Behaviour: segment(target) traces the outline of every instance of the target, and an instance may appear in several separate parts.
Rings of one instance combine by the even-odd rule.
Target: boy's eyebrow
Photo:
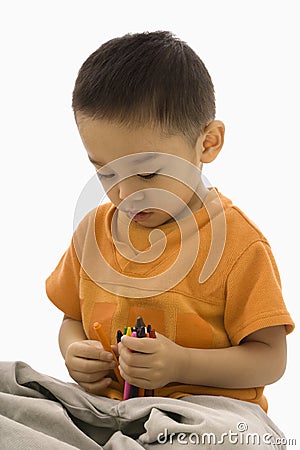
[[[158,158],[159,154],[154,152],[149,152],[148,154],[143,157],[135,158],[137,159],[132,159],[130,162],[135,164]],[[89,160],[94,164],[101,166],[103,166],[107,164],[105,164],[101,162],[93,160],[88,154],[88,156]]]

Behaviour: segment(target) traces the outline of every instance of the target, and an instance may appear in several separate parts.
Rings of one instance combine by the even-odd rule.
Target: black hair
[[[184,42],[170,32],[166,31],[157,31],[131,34],[109,40],[90,55],[80,68],[73,92],[72,105],[75,115],[79,112],[94,118],[116,121],[124,125],[135,125],[139,126],[148,125],[159,126],[166,134],[182,134],[193,144],[205,127],[215,116],[215,98],[212,80],[204,64],[195,52]]]

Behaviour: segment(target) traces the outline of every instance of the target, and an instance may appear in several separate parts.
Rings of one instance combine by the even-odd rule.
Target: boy
[[[141,388],[154,389],[154,397],[186,398],[194,394],[200,399],[209,396],[212,406],[217,398],[227,399],[243,405],[245,413],[254,404],[259,405],[260,415],[267,411],[267,401],[263,394],[264,386],[273,383],[284,374],[286,363],[286,335],[295,327],[282,298],[279,275],[268,242],[254,224],[225,197],[216,190],[207,188],[201,178],[202,163],[211,163],[221,150],[224,139],[224,124],[215,118],[215,101],[212,81],[202,61],[186,44],[167,32],[155,32],[129,35],[106,42],[87,59],[80,69],[73,93],[73,108],[78,129],[89,158],[111,202],[100,206],[86,216],[75,232],[70,246],[47,281],[47,295],[65,314],[59,335],[60,348],[70,375],[86,392],[122,400],[121,388],[114,377],[115,364],[110,353],[103,350],[94,333],[93,322],[100,321],[113,346],[117,330],[134,324],[137,316],[141,316],[157,330],[157,339],[136,339],[125,335],[117,347],[121,375],[128,382]],[[264,414],[259,420],[269,421]]]

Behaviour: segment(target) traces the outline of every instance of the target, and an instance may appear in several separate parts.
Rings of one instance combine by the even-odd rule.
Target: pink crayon
[[[123,395],[123,400],[126,400],[132,397],[132,386],[129,382],[125,381]],[[136,332],[132,332],[131,335],[132,337],[136,337]]]

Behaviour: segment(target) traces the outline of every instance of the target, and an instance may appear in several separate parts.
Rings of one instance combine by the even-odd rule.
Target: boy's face
[[[183,211],[185,204],[193,211],[201,208],[201,202],[194,191],[201,182],[199,167],[201,163],[201,151],[192,148],[182,136],[163,136],[158,129],[154,129],[150,127],[128,128],[102,119],[93,119],[89,117],[77,114],[78,129],[89,158],[95,167],[101,182],[111,202],[120,210],[120,214],[125,214],[131,219],[146,227],[153,227],[158,226],[168,221]]]

